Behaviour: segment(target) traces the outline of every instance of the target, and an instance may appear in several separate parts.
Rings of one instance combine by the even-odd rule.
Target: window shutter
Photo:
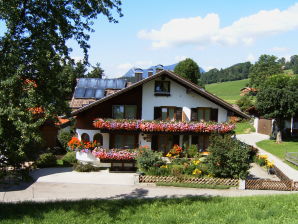
[[[151,140],[151,149],[155,151],[159,150],[158,149],[158,141],[157,137],[159,136],[156,135],[152,135]]]
[[[191,108],[191,121],[197,121],[198,120],[197,109],[198,108]]]
[[[178,121],[182,121],[182,108],[181,107],[177,107],[176,109],[175,107],[176,119]]]
[[[161,107],[154,107],[154,120],[160,120],[161,118]]]
[[[209,120],[216,122],[218,122],[218,109],[213,109],[212,107],[211,112],[211,119]]]

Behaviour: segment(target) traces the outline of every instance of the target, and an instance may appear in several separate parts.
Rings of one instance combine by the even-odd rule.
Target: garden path
[[[203,196],[207,197],[222,196],[228,197],[239,196],[267,195],[280,194],[290,194],[295,192],[286,191],[256,190],[239,190],[235,188],[227,189],[204,189],[188,188],[166,187],[160,187],[150,186],[142,184],[133,186],[129,185],[109,185],[87,184],[54,183],[44,182],[36,182],[30,185],[23,185],[16,186],[3,190],[0,189],[0,202],[9,202],[32,201],[76,200],[87,199],[110,199],[133,198],[171,198],[184,197]]]
[[[259,147],[256,146],[256,143],[263,140],[269,139],[269,136],[267,135],[256,133],[252,133],[248,134],[241,134],[236,136],[239,140],[255,147],[259,149],[260,154],[265,155],[267,155],[269,160],[273,162],[275,166],[281,170],[284,173],[291,179],[295,181],[298,181],[298,170],[296,170],[285,163],[282,160],[268,152]]]

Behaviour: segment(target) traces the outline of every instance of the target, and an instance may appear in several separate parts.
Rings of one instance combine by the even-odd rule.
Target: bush
[[[245,112],[254,105],[253,101],[250,99],[252,98],[247,95],[242,96],[239,100],[238,99],[236,103],[240,108],[241,110]]]
[[[38,160],[36,162],[37,167],[42,168],[51,167],[55,167],[57,165],[56,158],[53,154],[54,153],[44,153],[40,155]]]
[[[186,153],[187,157],[192,158],[197,157],[198,155],[198,149],[196,145],[191,145],[186,149]]]
[[[249,168],[252,161],[251,154],[250,156],[251,151],[251,147],[233,138],[229,135],[223,135],[225,136],[217,135],[213,135],[210,139],[210,144],[208,149],[210,154],[207,158],[207,163],[209,172],[215,177],[232,178],[240,178],[244,179],[247,177]]]
[[[136,159],[139,170],[145,172],[149,170],[151,166],[152,167],[159,167],[165,164],[165,162],[161,159],[162,155],[160,152],[157,152],[152,150],[148,148],[140,148],[137,156]]]
[[[67,144],[71,139],[73,136],[74,135],[72,131],[68,131],[64,130],[64,131],[59,132],[58,137],[58,139],[63,148],[66,150],[68,149],[68,145]]]
[[[71,165],[75,164],[77,160],[76,159],[76,152],[72,151],[67,152],[65,155],[64,155],[62,159],[63,163],[63,165]]]
[[[89,172],[96,171],[100,171],[100,168],[99,167],[95,167],[91,164],[89,163],[85,164],[79,163],[74,164],[74,167],[73,167],[75,171],[80,172]]]
[[[172,173],[169,172],[171,171],[168,167],[164,165],[165,166],[157,167],[150,167],[146,173],[146,175],[159,176],[168,176]]]

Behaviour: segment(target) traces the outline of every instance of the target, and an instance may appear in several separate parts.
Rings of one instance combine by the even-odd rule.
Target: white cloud
[[[282,53],[288,52],[290,49],[285,47],[274,47],[270,49],[271,52]]]
[[[184,60],[188,57],[186,56],[176,56],[174,59],[175,62],[179,62]]]
[[[226,45],[244,44],[247,45],[252,44],[257,38],[289,31],[291,30],[298,29],[298,3],[297,3],[285,10],[276,9],[270,10],[262,10],[255,14],[241,18],[230,25],[225,27],[220,28],[220,19],[218,15],[213,13],[207,15],[203,18],[199,16],[198,17],[174,19],[162,25],[161,29],[143,30],[139,31],[138,37],[142,39],[147,39],[152,41],[152,47],[157,48],[176,46],[188,44],[192,44],[202,46],[212,43],[216,43]]]
[[[250,63],[254,63],[256,60],[255,56],[253,54],[249,54],[246,59],[246,60],[252,62]]]

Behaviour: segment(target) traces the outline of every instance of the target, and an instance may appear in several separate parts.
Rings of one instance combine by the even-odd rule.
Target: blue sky
[[[91,64],[98,62],[105,71],[106,77],[117,77],[122,75],[132,66],[147,68],[152,65],[161,64],[167,65],[175,63],[182,59],[189,57],[193,59],[204,69],[227,67],[236,63],[247,61],[255,62],[261,54],[272,54],[277,56],[289,58],[291,55],[298,54],[298,1],[286,0],[252,0],[248,1],[230,0],[211,0],[207,1],[197,0],[123,0],[122,7],[124,16],[120,18],[118,24],[109,23],[103,16],[99,16],[94,25],[95,32],[91,34],[90,43],[89,59]],[[76,59],[82,58],[82,53],[74,42],[69,42],[73,48],[72,57]]]

